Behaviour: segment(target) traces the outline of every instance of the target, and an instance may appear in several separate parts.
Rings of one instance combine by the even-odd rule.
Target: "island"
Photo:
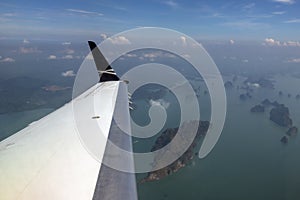
[[[280,104],[276,101],[272,102],[268,99],[266,99],[262,101],[261,104],[265,106],[272,106],[277,107],[283,104]]]
[[[265,112],[265,107],[261,105],[257,105],[253,107],[252,107],[250,111],[254,113],[260,113]]]
[[[287,144],[289,140],[290,139],[286,136],[283,136],[280,141],[284,144]]]
[[[286,133],[288,136],[296,136],[298,132],[298,128],[294,126],[290,128],[289,129]]]
[[[282,103],[281,105],[274,107],[270,112],[270,120],[277,124],[278,125],[284,127],[291,127],[293,123],[292,124],[292,120],[289,116],[289,109],[285,106]]]
[[[231,81],[226,81],[228,82],[225,82],[224,86],[226,89],[230,89],[233,88],[233,83]]]
[[[281,104],[276,101],[274,101],[273,103],[272,101],[272,106],[278,107],[284,105],[282,104]]]
[[[266,107],[271,106],[272,108],[270,112],[270,116],[269,119],[278,125],[282,127],[287,127],[288,129],[285,136],[282,137],[280,141],[285,144],[287,144],[289,140],[289,137],[294,136],[296,136],[298,132],[298,128],[294,126],[291,125],[293,125],[293,121],[290,117],[289,108],[287,107],[283,104],[281,104],[276,101],[272,102],[268,99],[265,99],[259,104],[253,107],[252,107],[250,111],[254,113],[261,113],[265,111]]]
[[[262,105],[267,106],[268,106],[272,105],[271,101],[268,99],[266,99],[262,101]]]
[[[240,100],[244,100],[243,101],[247,100],[247,95],[246,94],[242,94],[239,96]]]
[[[195,148],[200,140],[201,137],[205,135],[207,131],[209,126],[209,122],[207,121],[193,121],[188,123],[199,123],[199,127],[195,137],[191,145],[183,155],[181,156],[174,162],[168,166],[158,170],[157,171],[149,172],[146,177],[141,180],[140,183],[142,183],[154,181],[159,180],[178,171],[179,170],[189,164],[189,162],[193,159],[195,152]],[[166,145],[171,142],[171,141],[175,136],[178,130],[178,128],[169,128],[160,135],[156,140],[151,150],[152,152],[157,150],[160,149]],[[184,125],[183,123],[183,127],[189,127]]]

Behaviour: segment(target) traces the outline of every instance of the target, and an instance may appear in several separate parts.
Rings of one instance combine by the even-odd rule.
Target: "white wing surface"
[[[80,139],[75,121],[82,120],[86,125],[86,131],[97,131],[98,126],[94,126],[96,120],[98,124],[103,125],[101,129],[104,135],[113,140],[119,136],[114,132],[112,128],[113,115],[117,113],[115,109],[117,102],[127,102],[127,106],[123,107],[122,111],[118,112],[118,115],[122,115],[123,123],[130,127],[129,120],[127,86],[123,81],[119,81],[118,77],[114,74],[107,74],[101,81],[76,98],[56,111],[37,121],[6,139],[0,142],[0,200],[13,200],[17,199],[26,200],[80,200],[133,199],[137,199],[135,178],[134,174],[129,174],[111,169],[95,159],[87,150]],[[132,150],[131,141],[131,137],[125,139],[119,138],[119,143]],[[95,102],[93,111],[86,109],[88,103],[95,99],[101,99],[101,103]],[[75,120],[73,110],[73,103],[79,106],[75,109],[81,113],[80,117]],[[105,149],[104,145],[101,150],[105,157],[109,153],[109,149]],[[90,43],[91,49],[99,50],[96,45],[92,48],[91,41]],[[100,118],[95,119],[95,112],[99,113]],[[100,55],[93,52],[94,58]],[[100,76],[106,73],[101,70]],[[100,57],[104,58],[101,53]]]

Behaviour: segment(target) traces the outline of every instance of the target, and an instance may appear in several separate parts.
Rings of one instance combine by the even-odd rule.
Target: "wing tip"
[[[115,72],[108,63],[103,55],[97,45],[94,41],[89,40],[88,43],[89,46],[93,56],[95,64],[99,74],[99,78],[100,78],[99,82],[114,81],[119,81],[120,79],[116,74]]]
[[[88,43],[91,51],[95,49],[97,46],[95,42],[90,40],[89,39]]]

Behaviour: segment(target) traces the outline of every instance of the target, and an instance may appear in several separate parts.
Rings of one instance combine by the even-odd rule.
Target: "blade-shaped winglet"
[[[121,80],[119,78],[106,60],[105,58],[97,46],[95,42],[91,41],[88,41],[89,46],[91,50],[97,69],[99,76],[100,79],[99,82],[113,81],[117,81]]]

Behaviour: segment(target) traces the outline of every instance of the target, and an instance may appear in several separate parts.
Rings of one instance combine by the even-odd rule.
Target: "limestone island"
[[[283,136],[280,141],[284,144],[287,144],[289,140],[290,139],[286,136]]]
[[[176,172],[187,165],[193,159],[194,155],[195,148],[200,140],[201,137],[205,135],[208,129],[210,123],[207,121],[193,121],[187,123],[199,123],[199,125],[198,130],[194,139],[191,145],[184,154],[180,156],[177,160],[168,166],[158,170],[157,171],[149,172],[146,177],[141,180],[140,183],[142,183],[154,181],[159,180],[171,174]],[[171,142],[171,141],[175,136],[178,130],[178,128],[170,128],[163,132],[156,140],[151,150],[152,152],[162,148],[163,147]],[[188,128],[187,124],[183,124],[182,128],[186,127]],[[188,131],[190,130],[185,130]]]
[[[283,104],[281,104],[276,101],[272,102],[268,99],[266,99],[262,101],[261,104],[252,107],[250,111],[255,113],[261,112],[261,113],[265,111],[265,107],[271,106],[273,107],[270,112],[270,117],[269,119],[275,123],[280,126],[289,128],[286,133],[286,135],[282,137],[280,141],[285,144],[287,144],[289,140],[289,137],[294,136],[296,136],[298,132],[298,128],[294,126],[292,126],[293,124],[293,122],[291,118],[290,119],[289,111],[288,107],[287,107]]]
[[[242,100],[245,101],[245,100],[253,98],[252,97],[252,95],[248,92],[243,94],[242,93],[239,97],[241,101]]]
[[[272,106],[277,107],[283,104],[280,104],[276,101],[272,102],[268,99],[266,99],[262,101],[262,105],[267,106]]]
[[[289,129],[286,133],[288,136],[296,136],[298,132],[298,128],[294,126],[290,128]]]
[[[292,124],[292,120],[289,116],[289,109],[285,106],[282,104],[278,106],[273,108],[270,112],[270,120],[274,122],[280,126],[285,127],[291,127],[293,123]]]
[[[228,82],[225,82],[224,86],[226,89],[230,89],[233,88],[233,83],[231,81],[226,81]]]
[[[252,107],[250,111],[254,113],[260,113],[265,112],[265,107],[261,105],[257,105],[253,107]]]

